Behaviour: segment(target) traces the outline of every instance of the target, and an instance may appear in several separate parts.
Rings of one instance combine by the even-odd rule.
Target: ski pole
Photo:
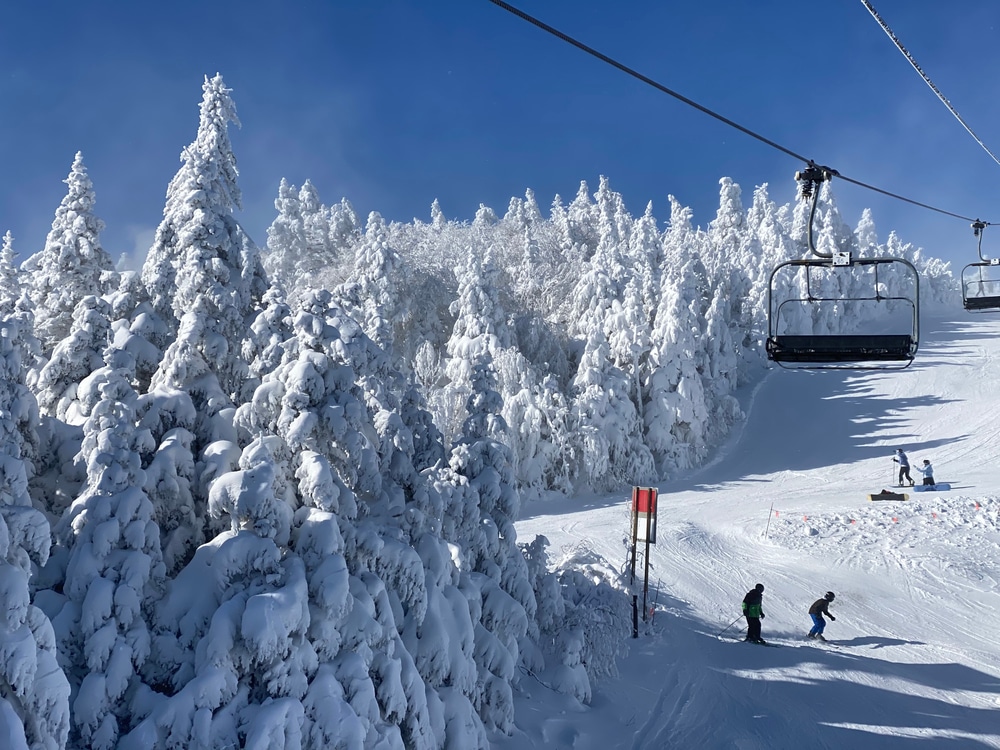
[[[717,637],[721,636],[725,632],[731,628],[738,620],[742,619],[743,615],[739,615],[736,619],[717,634]]]

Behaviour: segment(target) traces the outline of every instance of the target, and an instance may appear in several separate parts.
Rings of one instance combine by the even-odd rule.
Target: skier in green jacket
[[[759,583],[745,595],[742,604],[742,609],[747,621],[747,632],[746,641],[761,644],[767,643],[761,637],[761,620],[765,616],[762,610],[762,594],[764,590],[763,584]]]

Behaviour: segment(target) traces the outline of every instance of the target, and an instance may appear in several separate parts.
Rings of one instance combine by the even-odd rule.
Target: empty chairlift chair
[[[787,261],[776,266],[770,276],[768,294],[768,333],[766,351],[768,358],[783,367],[798,369],[902,369],[912,362],[918,347],[919,317],[919,277],[915,268],[908,260],[894,257],[853,258],[849,252],[818,252],[813,243],[813,226],[820,183],[832,177],[829,170],[811,164],[808,169],[796,174],[803,198],[812,198],[806,242],[813,257]],[[815,332],[817,320],[825,332]]]
[[[987,259],[982,256],[982,236],[987,224],[978,220],[971,225],[978,240],[978,246],[980,261],[969,264],[963,270],[961,279],[962,283],[963,306],[968,312],[1000,312],[1000,258]]]

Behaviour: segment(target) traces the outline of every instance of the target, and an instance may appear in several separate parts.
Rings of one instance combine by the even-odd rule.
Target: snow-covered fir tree
[[[524,558],[517,547],[514,523],[518,517],[521,502],[515,484],[510,452],[503,440],[508,428],[501,415],[502,399],[497,391],[488,353],[475,362],[471,375],[472,390],[467,403],[467,417],[450,459],[451,468],[466,479],[477,496],[479,521],[473,538],[463,540],[473,572],[469,580],[477,599],[471,603],[481,612],[476,630],[476,657],[479,670],[475,703],[486,727],[509,733],[513,728],[513,710],[511,684],[515,679],[522,643],[534,619],[537,606]]]
[[[62,590],[66,601],[56,619],[62,657],[73,688],[73,736],[80,745],[97,749],[115,748],[120,735],[132,725],[132,710],[127,698],[139,688],[141,672],[150,651],[151,634],[147,618],[163,586],[165,573],[153,506],[143,489],[142,457],[152,452],[152,439],[147,430],[136,429],[135,410],[136,394],[132,386],[134,363],[129,352],[108,348],[104,366],[81,383],[79,398],[82,413],[86,415],[83,444],[78,458],[86,467],[87,482],[83,492],[69,507],[54,531],[69,553]]]
[[[299,281],[296,265],[305,255],[308,249],[305,224],[303,219],[298,189],[284,178],[279,183],[278,196],[274,202],[277,215],[267,231],[266,251],[262,255],[262,263],[271,280],[290,287],[298,286]]]
[[[27,490],[31,469],[22,458],[24,416],[38,416],[33,397],[24,385],[16,320],[0,320],[0,598],[4,603],[0,624],[0,647],[3,689],[0,693],[0,736],[13,750],[62,750],[66,745],[70,724],[69,683],[58,662],[57,650],[59,646],[48,612],[32,601],[31,577],[48,561],[51,544],[49,521],[33,506]]]
[[[110,306],[104,299],[91,295],[80,299],[73,314],[73,324],[66,337],[56,345],[49,360],[40,371],[35,387],[40,410],[45,414],[73,424],[82,424],[83,418],[74,404],[77,398],[77,388],[81,381],[104,364],[104,351],[109,344],[111,335]]]
[[[102,247],[99,236],[105,224],[94,212],[96,200],[94,188],[83,162],[83,156],[78,151],[66,182],[68,190],[57,209],[43,249],[26,260],[22,268],[35,310],[35,333],[41,341],[46,355],[69,333],[75,308],[82,298],[89,295],[99,295],[117,287],[118,279],[111,257]]]

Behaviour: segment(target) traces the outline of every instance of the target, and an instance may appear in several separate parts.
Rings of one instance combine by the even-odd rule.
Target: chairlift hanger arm
[[[813,233],[814,220],[821,183],[832,179],[836,171],[816,164],[810,161],[805,169],[795,173],[795,178],[799,185],[799,193],[801,198],[811,200],[810,210],[807,225],[807,245],[811,253],[817,257],[827,259],[832,259],[832,254],[819,252],[814,244]]]
[[[995,265],[1000,264],[1000,260],[996,259],[989,259],[983,256],[982,249],[982,241],[985,229],[989,224],[978,219],[976,219],[971,225],[977,240],[978,252],[980,260],[987,265]]]

